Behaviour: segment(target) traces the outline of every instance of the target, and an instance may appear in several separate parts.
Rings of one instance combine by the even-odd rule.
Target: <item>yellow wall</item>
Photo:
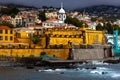
[[[88,30],[85,32],[86,44],[94,44],[98,43],[102,44],[103,40],[103,32],[101,31],[96,31]]]
[[[27,39],[17,38],[20,43],[30,43],[30,39]]]
[[[67,30],[61,31],[63,30],[59,31],[54,31],[52,34],[56,35],[54,34],[64,35],[78,35],[83,33],[81,31],[77,31],[76,29],[76,31],[72,30]]]
[[[85,44],[93,44],[98,43],[102,44],[103,40],[103,31],[88,30],[84,28],[85,29],[48,29],[48,31],[46,31],[46,34],[50,34],[51,36],[50,37],[50,41],[49,45],[57,45],[61,44],[65,45],[68,44],[69,41],[73,43],[72,44],[76,45]]]
[[[66,45],[69,43],[67,42],[72,42],[72,44],[77,45],[78,45],[83,42],[81,38],[62,38],[58,37],[60,38],[51,37],[50,39],[50,43],[48,44],[53,45],[57,45],[61,44]]]
[[[26,35],[28,34],[32,34],[29,32],[27,32],[23,30],[24,31],[20,30],[22,31],[16,31],[15,33],[18,38],[29,38],[31,37]],[[19,33],[19,37],[18,35]]]
[[[44,48],[46,47],[46,38],[45,37],[41,37],[40,40],[39,44],[38,42],[39,46],[43,46],[41,47]]]
[[[69,49],[0,49],[0,55],[8,56],[17,57],[15,56],[22,57],[24,54],[24,57],[29,57],[30,55],[34,55],[35,57],[39,57],[41,52],[45,52],[49,55],[53,56],[54,55],[59,58],[67,59],[69,51]]]
[[[16,37],[20,43],[30,43],[30,35],[34,33],[30,31],[20,30],[21,31],[16,31],[15,34]]]

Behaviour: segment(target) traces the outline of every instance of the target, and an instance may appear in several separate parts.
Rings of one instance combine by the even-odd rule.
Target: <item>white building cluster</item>
[[[66,18],[66,13],[65,10],[63,9],[63,5],[61,4],[61,9],[58,12],[57,16],[56,16],[56,12],[54,16],[50,15],[49,16],[54,17],[52,19],[50,19],[42,23],[42,26],[46,28],[61,27],[67,25],[64,22]],[[56,17],[56,18],[55,17]]]

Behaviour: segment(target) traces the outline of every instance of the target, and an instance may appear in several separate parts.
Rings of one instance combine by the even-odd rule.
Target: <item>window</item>
[[[8,48],[11,48],[13,46],[10,44],[8,44]]]
[[[61,15],[59,15],[59,18],[61,18]]]
[[[65,18],[66,18],[65,14],[64,17]]]
[[[0,36],[0,40],[4,39],[2,38],[4,37]]]
[[[10,30],[10,34],[13,34],[13,32],[14,31]]]
[[[16,19],[16,22],[18,22],[18,19]]]
[[[10,40],[13,40],[13,38],[14,37],[10,36]]]
[[[5,40],[8,40],[8,36],[5,36]]]
[[[32,35],[29,33],[26,34],[27,37],[31,37]]]
[[[29,34],[27,32],[26,36],[29,37]]]
[[[0,34],[2,34],[2,32],[4,31],[0,30]]]
[[[52,26],[52,24],[49,25]]]
[[[46,26],[46,24],[43,25]]]
[[[16,38],[21,38],[21,34],[20,33],[16,33]]]
[[[46,25],[49,26],[49,24]]]
[[[32,33],[30,35],[32,38],[34,34]]]
[[[5,30],[5,34],[8,34],[8,30]]]

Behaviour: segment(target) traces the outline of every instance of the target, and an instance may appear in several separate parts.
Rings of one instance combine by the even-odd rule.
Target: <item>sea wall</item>
[[[73,58],[71,59],[78,60],[89,60],[102,59],[110,57],[112,57],[113,54],[112,53],[110,48],[95,48],[91,49],[71,49],[73,50],[67,49],[0,49],[0,56],[4,56],[17,57],[24,57],[22,56],[26,57],[30,57],[32,55],[35,57],[40,57],[41,52],[47,52],[45,53],[51,56],[55,55],[57,58],[67,59],[71,54],[72,52],[72,56]]]
[[[26,57],[30,57],[30,55],[34,55],[36,57],[40,57],[40,53],[43,52],[45,52],[49,55],[53,56],[54,55],[59,58],[67,59],[68,57],[69,49],[0,49],[0,55],[3,56],[7,56],[18,57],[22,57],[22,56]]]
[[[95,60],[107,58],[112,57],[113,54],[112,53],[110,48],[100,48],[96,49],[73,49],[72,51],[74,60]]]

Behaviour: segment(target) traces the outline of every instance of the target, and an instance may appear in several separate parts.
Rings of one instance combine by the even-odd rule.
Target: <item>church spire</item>
[[[64,9],[63,8],[63,3],[61,1],[61,7],[58,13],[59,13],[58,18],[62,24],[63,22],[64,24],[64,20],[66,19],[66,14],[64,13],[66,13]]]
[[[61,7],[59,11],[59,13],[65,13],[65,10],[63,8],[63,3],[61,1]]]
[[[61,1],[61,8],[63,8],[63,3]]]

